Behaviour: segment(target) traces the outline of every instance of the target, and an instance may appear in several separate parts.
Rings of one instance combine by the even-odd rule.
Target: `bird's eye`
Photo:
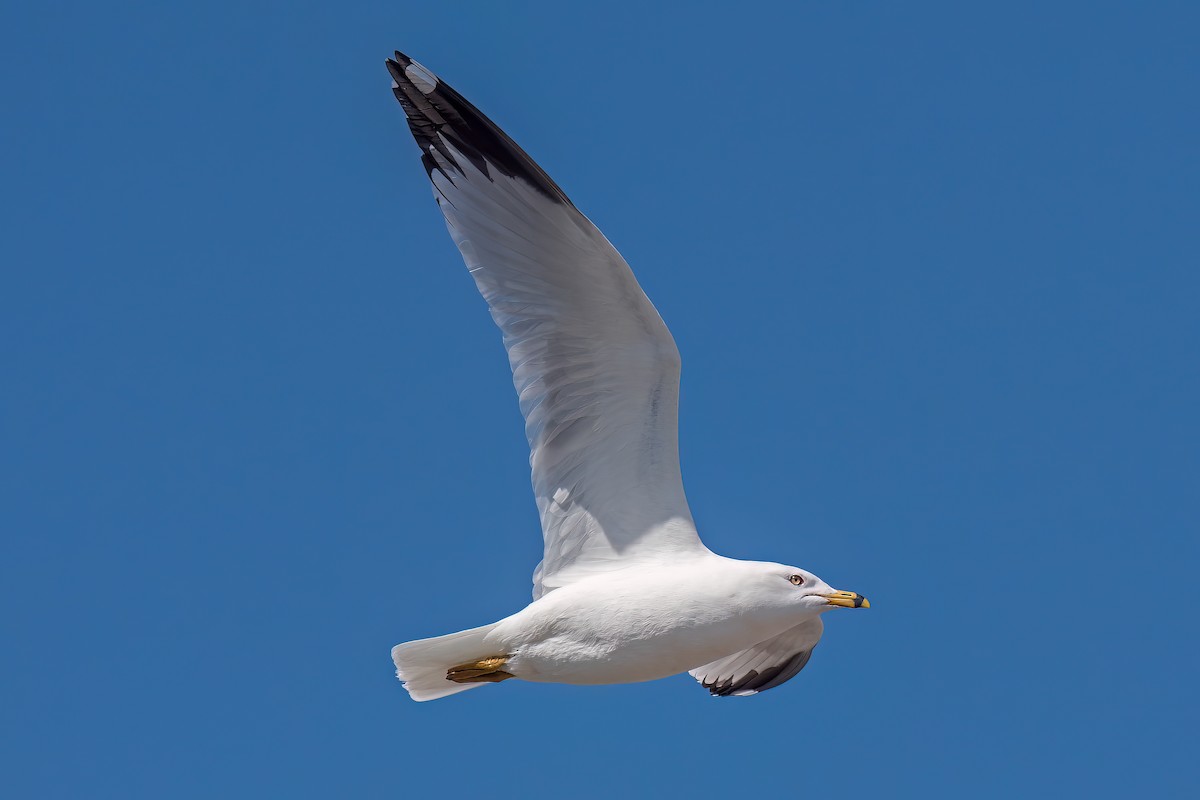
[[[789,581],[795,586],[799,586],[803,585],[804,581],[804,577],[798,574],[794,574],[789,577]]]

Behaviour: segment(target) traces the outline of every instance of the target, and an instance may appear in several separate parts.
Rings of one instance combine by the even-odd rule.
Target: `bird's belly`
[[[605,684],[649,681],[686,671],[726,654],[712,648],[697,647],[695,642],[681,641],[673,644],[669,637],[631,642],[580,641],[570,637],[554,637],[522,648],[510,659],[508,669],[514,676],[528,681],[579,684]]]
[[[526,681],[578,684],[632,683],[653,680],[684,672],[749,647],[787,629],[793,623],[772,617],[764,619],[701,602],[685,602],[674,605],[653,602],[632,605],[594,597],[585,605],[573,602],[570,614],[542,613],[525,614],[537,610],[534,606],[504,622],[514,622],[506,632],[512,645],[506,671]]]

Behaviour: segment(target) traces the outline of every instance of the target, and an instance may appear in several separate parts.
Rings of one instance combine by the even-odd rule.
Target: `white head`
[[[807,612],[816,615],[835,607],[854,608],[870,608],[866,598],[854,592],[836,590],[812,573],[797,567],[768,562],[743,562],[754,571],[755,577],[754,583],[755,593],[761,599],[769,599],[770,604],[782,610]]]

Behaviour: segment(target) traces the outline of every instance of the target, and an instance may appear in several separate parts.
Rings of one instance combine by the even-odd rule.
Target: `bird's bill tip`
[[[832,593],[823,595],[827,600],[828,605],[850,608],[870,608],[870,602],[864,597],[855,592],[845,591],[836,591]]]

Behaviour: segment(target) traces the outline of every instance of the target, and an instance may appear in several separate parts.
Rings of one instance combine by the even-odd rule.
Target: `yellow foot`
[[[448,680],[459,683],[492,682],[499,682],[513,677],[513,675],[500,669],[507,661],[508,655],[482,659],[477,661],[452,667],[448,670],[446,676]]]

